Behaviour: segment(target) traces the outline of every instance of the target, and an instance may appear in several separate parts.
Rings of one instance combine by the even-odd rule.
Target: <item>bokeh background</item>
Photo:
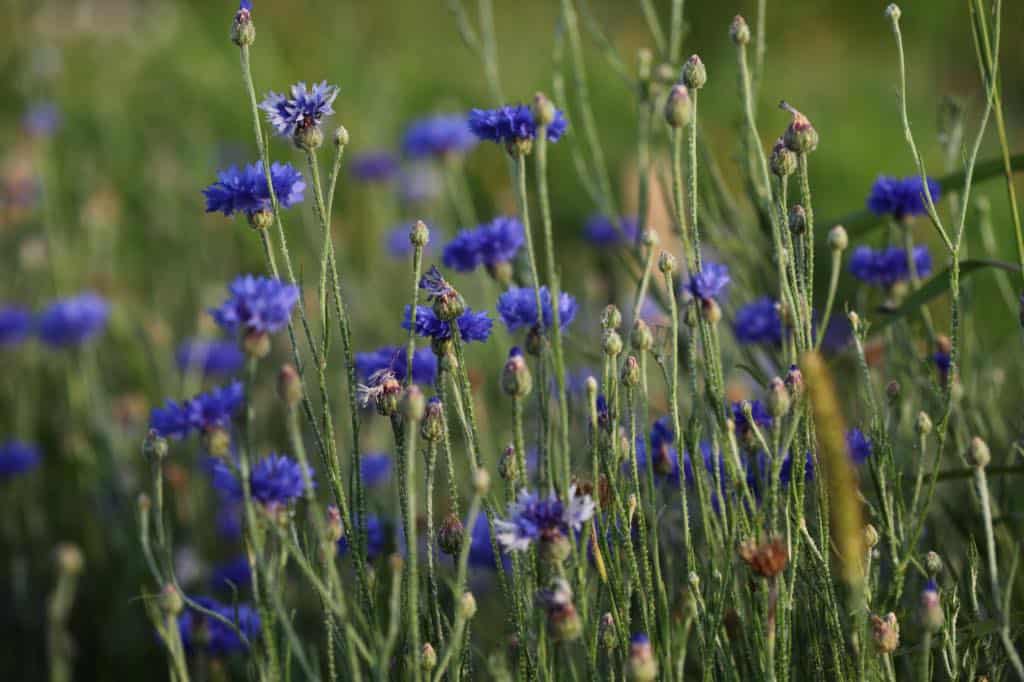
[[[223,166],[255,160],[250,114],[242,86],[237,49],[227,37],[235,5],[229,0],[112,0],[41,2],[6,0],[0,8],[0,299],[37,308],[57,296],[92,288],[114,302],[112,324],[94,367],[107,388],[102,406],[117,429],[108,449],[81,445],[82,427],[64,420],[67,388],[61,372],[84,372],[82,360],[31,349],[4,363],[1,427],[43,444],[46,455],[41,479],[24,489],[0,485],[3,537],[0,574],[0,670],[10,679],[38,679],[45,673],[45,597],[52,580],[51,548],[58,540],[73,539],[85,547],[87,567],[71,623],[80,679],[132,679],[164,668],[138,597],[147,578],[135,546],[133,501],[146,467],[134,466],[149,406],[184,390],[172,366],[172,349],[181,338],[210,332],[206,308],[219,302],[225,282],[240,272],[263,270],[259,243],[245,224],[204,213],[201,191]],[[380,148],[396,152],[406,123],[424,114],[493,105],[480,63],[461,42],[445,0],[256,0],[253,65],[258,93],[283,89],[296,80],[327,80],[341,87],[334,118],[351,132],[351,155]],[[811,162],[818,225],[861,208],[877,174],[912,175],[914,167],[897,118],[895,46],[880,1],[768,0],[766,69],[757,106],[765,144],[781,133],[789,118],[775,106],[784,97],[813,119],[822,141]],[[404,221],[424,217],[440,238],[457,228],[442,196],[409,202],[401,180],[367,185],[343,171],[333,222],[360,350],[397,340],[409,266],[390,257],[383,244],[388,230]],[[957,98],[966,108],[970,136],[983,103],[965,1],[909,0],[902,4],[913,128],[930,169],[942,176],[947,162],[936,139],[944,98]],[[683,54],[700,53],[711,79],[700,98],[703,126],[728,184],[740,193],[737,67],[727,27],[736,12],[753,19],[755,1],[688,0]],[[527,100],[538,89],[551,92],[557,0],[494,0],[501,81],[509,100]],[[586,301],[592,319],[609,296],[580,232],[585,218],[596,209],[581,190],[569,154],[560,146],[553,151],[552,187],[557,247],[565,287]],[[588,39],[587,56],[594,108],[617,188],[629,208],[636,114],[629,87]],[[1005,2],[1001,70],[1010,146],[1019,152],[1024,131],[1024,2]],[[638,4],[629,0],[589,0],[585,5],[631,72],[637,48],[652,44]],[[515,210],[504,159],[499,150],[479,148],[467,162],[474,203],[482,218]],[[971,291],[980,323],[975,336],[993,349],[1013,347],[1018,322],[999,301],[995,278],[985,273]],[[308,202],[289,217],[297,266],[312,276],[317,266],[316,224]],[[1004,187],[997,177],[978,187],[991,197],[1000,258],[1014,260]],[[61,121],[51,137],[26,135],[24,113],[41,102],[54,103]],[[111,457],[118,479],[95,486],[93,466],[57,466],[82,451]],[[408,166],[408,178],[440,190],[438,177]],[[275,140],[271,155],[300,165],[296,151]],[[999,148],[990,133],[980,158],[994,158]],[[469,291],[471,303],[486,304],[494,292]],[[981,248],[976,234],[968,228],[969,249]],[[937,246],[926,224],[918,236]],[[654,2],[667,19],[669,2]]]

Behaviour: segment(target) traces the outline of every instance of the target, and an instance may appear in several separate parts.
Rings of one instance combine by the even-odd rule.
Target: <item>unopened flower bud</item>
[[[653,336],[649,327],[645,321],[638,318],[634,322],[630,338],[632,349],[639,353],[650,350],[653,346]]]
[[[414,422],[419,422],[425,417],[426,399],[421,389],[415,384],[411,384],[405,389],[401,406],[403,416],[408,420]]]
[[[269,333],[253,331],[248,333],[243,337],[242,346],[244,351],[249,358],[260,359],[264,358],[270,353],[271,345]]]
[[[917,416],[915,427],[918,434],[921,435],[927,435],[931,433],[933,426],[932,421],[927,413],[923,411],[920,411]]]
[[[886,395],[889,402],[894,406],[898,405],[899,400],[901,393],[901,386],[899,382],[895,380],[890,380],[886,386]]]
[[[786,145],[784,139],[780,138],[774,144],[770,158],[770,165],[772,173],[778,177],[785,178],[795,173],[797,166],[797,160],[795,155]]]
[[[828,245],[831,250],[840,252],[845,250],[848,246],[849,241],[846,229],[841,225],[836,225],[828,232]]]
[[[622,352],[623,344],[621,337],[615,329],[609,329],[604,332],[602,343],[602,349],[606,355],[613,358],[618,356]]]
[[[162,588],[159,598],[159,604],[162,611],[166,614],[173,616],[180,614],[184,607],[183,597],[177,588],[172,584],[167,584]]]
[[[506,481],[513,481],[517,479],[519,473],[516,452],[514,446],[510,444],[504,450],[499,460],[498,467],[498,471],[501,478]]]
[[[863,530],[863,535],[865,544],[869,550],[877,546],[880,540],[879,534],[876,528],[871,524],[867,524]]]
[[[925,565],[926,569],[931,576],[934,576],[941,572],[943,567],[943,563],[939,554],[934,551],[930,551],[926,554],[925,561]]]
[[[525,346],[528,354],[535,357],[539,357],[546,345],[546,340],[543,333],[538,325],[534,325],[527,333]]]
[[[989,448],[984,440],[976,436],[970,441],[969,452],[970,460],[973,465],[979,468],[984,468],[991,462],[991,454]]]
[[[473,476],[473,483],[474,491],[478,496],[483,497],[487,495],[490,489],[490,475],[486,468],[480,466],[475,469]]]
[[[806,211],[803,206],[799,204],[794,204],[790,210],[788,218],[788,225],[791,232],[795,235],[801,235],[807,229],[807,216]]]
[[[334,134],[334,143],[336,147],[341,148],[346,147],[349,143],[350,138],[348,130],[343,126],[338,126]]]
[[[568,602],[565,606],[548,609],[548,630],[553,640],[559,642],[569,642],[578,639],[582,633],[582,623],[574,604]]]
[[[921,623],[925,629],[933,633],[938,632],[942,627],[944,623],[944,615],[937,586],[934,580],[929,580],[921,595],[920,608]]]
[[[751,36],[751,31],[744,17],[736,14],[730,26],[730,36],[732,40],[737,46],[750,44]]]
[[[539,126],[548,126],[555,121],[557,111],[554,105],[543,92],[537,92],[534,97],[533,104],[531,108],[535,123]]]
[[[234,16],[231,28],[230,35],[232,42],[241,47],[251,46],[255,40],[255,28],[251,14],[251,3],[247,0],[243,0]]]
[[[622,316],[618,307],[613,304],[609,304],[603,311],[601,320],[602,328],[606,330],[613,329],[618,329],[622,324]]]
[[[84,558],[81,550],[76,544],[68,542],[63,542],[57,545],[55,552],[56,562],[59,570],[63,575],[72,576],[80,574],[84,567]]]
[[[443,404],[439,398],[434,397],[427,401],[425,412],[421,426],[421,435],[426,441],[434,443],[438,442],[443,438],[444,432],[444,423]]]
[[[624,386],[630,388],[638,386],[641,378],[639,362],[635,356],[631,355],[627,358],[623,367],[621,380]]]
[[[568,538],[563,534],[559,532],[548,536],[542,536],[539,545],[539,554],[541,559],[546,562],[552,564],[559,564],[563,562],[568,558],[572,551],[572,545]]]
[[[599,640],[601,644],[606,650],[610,651],[616,648],[618,644],[618,637],[616,631],[614,617],[609,611],[602,615],[599,625]]]
[[[792,119],[783,136],[786,146],[791,150],[799,154],[806,154],[815,150],[820,139],[817,132],[807,117],[783,101],[779,106],[792,114]]]
[[[150,429],[143,443],[143,454],[148,458],[159,461],[167,456],[169,449],[167,440],[159,435],[155,430]]]
[[[438,656],[430,641],[423,644],[420,655],[420,667],[425,672],[431,672],[436,666],[438,662]]]
[[[470,619],[477,613],[477,604],[474,595],[470,592],[466,591],[462,596],[459,603],[459,615],[466,620]]]
[[[438,545],[442,552],[454,557],[458,554],[461,548],[464,534],[464,526],[460,519],[453,513],[449,513],[445,518],[438,531]]]
[[[306,151],[313,151],[322,146],[324,137],[323,132],[318,122],[307,120],[296,126],[293,136],[293,143],[299,149]]]
[[[714,325],[718,323],[722,317],[722,312],[720,306],[714,299],[709,298],[701,300],[700,305],[701,315],[709,324]]]
[[[871,616],[872,637],[878,652],[884,654],[891,654],[898,648],[900,639],[899,634],[899,625],[895,614],[891,612],[882,618],[876,615]]]
[[[631,638],[629,655],[626,665],[626,676],[632,682],[652,682],[658,678],[658,663],[654,656],[649,638],[646,634],[638,633]]]
[[[430,234],[429,229],[425,223],[421,220],[417,220],[410,229],[409,238],[410,242],[413,247],[425,247],[429,242],[429,238]]]
[[[769,411],[772,417],[777,419],[783,417],[789,412],[791,404],[791,399],[788,391],[783,381],[780,377],[775,377],[770,382],[767,400]]]
[[[666,100],[664,111],[664,117],[667,124],[673,128],[680,128],[689,124],[692,116],[692,103],[686,86],[677,84],[672,87]]]
[[[301,380],[295,367],[289,363],[285,363],[281,368],[278,374],[277,388],[280,399],[289,407],[294,407],[302,400],[302,389]]]
[[[860,325],[860,319],[858,314],[854,311],[849,311],[847,316],[852,328],[853,332],[856,333],[859,331]]]
[[[901,9],[897,4],[893,3],[887,6],[885,10],[885,16],[895,22],[899,21],[901,17]]]
[[[520,399],[529,395],[532,389],[532,376],[524,356],[518,347],[513,347],[504,366],[501,377],[501,386],[504,392],[511,397]]]
[[[681,71],[681,80],[688,88],[698,90],[705,86],[707,79],[707,75],[706,68],[700,57],[694,53],[684,64]]]
[[[658,265],[661,272],[666,275],[670,275],[676,271],[677,263],[675,256],[668,251],[664,251],[660,255]]]
[[[787,387],[792,397],[796,399],[803,395],[804,387],[804,380],[801,371],[797,365],[792,365],[787,373],[785,381]]]
[[[263,208],[247,214],[249,225],[254,229],[260,231],[268,229],[272,226],[274,219],[274,215],[273,211],[267,208]]]
[[[328,541],[333,544],[338,543],[344,535],[344,530],[339,509],[334,505],[328,506],[326,515],[327,517],[325,530]]]

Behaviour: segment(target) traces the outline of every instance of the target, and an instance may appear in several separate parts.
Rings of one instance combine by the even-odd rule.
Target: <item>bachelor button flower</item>
[[[480,225],[473,229],[460,231],[448,244],[444,249],[443,256],[444,265],[459,271],[468,272],[481,265],[493,270],[496,266],[512,261],[525,242],[524,229],[519,220],[511,217],[499,217],[488,223]]]
[[[476,567],[492,570],[496,570],[497,564],[491,537],[490,522],[485,514],[478,514],[471,533],[471,544],[469,552],[469,563]],[[511,563],[507,556],[501,556],[502,566],[507,570],[510,570]]]
[[[92,293],[84,293],[77,296],[57,301],[41,313],[37,322],[39,335],[43,342],[52,347],[67,347],[81,344],[99,333],[105,326],[109,316],[109,304],[101,297]]]
[[[18,475],[26,473],[36,468],[40,462],[40,453],[36,447],[17,440],[10,440],[0,445],[0,482],[10,479]]]
[[[468,127],[465,115],[438,115],[413,121],[407,129],[402,144],[404,154],[410,158],[441,157],[462,154],[473,148],[479,142]]]
[[[354,156],[350,163],[350,169],[354,177],[359,180],[370,183],[379,182],[387,182],[394,178],[398,171],[398,162],[390,152],[382,151],[369,151]]]
[[[406,377],[406,368],[407,362],[406,349],[395,346],[386,346],[370,352],[359,353],[355,354],[355,363],[357,371],[364,381],[368,380],[370,376],[382,369],[389,369],[393,371],[397,380],[404,381]],[[412,378],[414,383],[424,385],[432,385],[436,379],[437,369],[437,358],[429,348],[421,348],[414,351]]]
[[[31,333],[32,323],[32,317],[29,312],[19,307],[0,308],[0,347],[14,345],[24,340]]]
[[[235,381],[229,384],[198,395],[179,404],[172,400],[168,400],[163,408],[155,408],[151,411],[150,428],[156,431],[159,436],[177,439],[182,439],[194,431],[207,432],[217,430],[228,430],[233,416],[241,406],[244,399],[244,389],[241,381]]]
[[[360,463],[360,471],[363,481],[367,486],[372,487],[385,483],[390,476],[392,465],[391,456],[385,453],[366,453],[361,456]]]
[[[244,356],[235,343],[227,341],[214,341],[198,339],[191,339],[181,344],[178,348],[175,355],[177,367],[182,371],[197,371],[207,376],[214,375],[229,375],[239,370],[244,364]]]
[[[299,290],[296,286],[284,283],[279,280],[261,276],[245,275],[235,279],[228,288],[231,295],[219,308],[210,311],[216,323],[229,332],[241,331],[245,334],[264,334],[273,333],[286,326],[290,318],[291,311],[299,298]]]
[[[523,141],[533,140],[536,135],[536,124],[530,107],[523,105],[509,105],[493,110],[472,109],[468,118],[469,129],[480,139],[508,145]],[[548,141],[557,142],[569,127],[562,111],[556,110],[553,122],[547,127],[546,136]]]
[[[266,113],[269,122],[279,136],[288,137],[294,136],[297,129],[319,126],[323,118],[334,113],[332,105],[338,94],[338,87],[323,81],[309,89],[303,81],[291,87],[290,96],[273,92],[269,92],[259,107]]]
[[[288,456],[272,453],[255,463],[250,474],[250,494],[255,501],[272,510],[282,506],[286,506],[304,494],[306,488],[304,472],[301,464]],[[237,501],[243,499],[242,483],[224,461],[217,459],[211,463],[213,484],[228,500]],[[306,472],[311,479],[312,471],[307,465]]]
[[[493,324],[487,311],[474,312],[468,307],[457,319],[462,341],[467,342],[477,341],[481,342],[486,341],[490,334]],[[415,325],[415,331],[420,336],[438,340],[446,340],[451,338],[451,331],[449,323],[441,321],[430,306],[417,306],[417,311]],[[408,330],[410,326],[410,320],[411,306],[406,305],[402,328]]]
[[[898,221],[907,218],[926,213],[923,187],[920,176],[910,176],[902,179],[889,176],[880,175],[873,184],[867,203],[869,210],[876,215],[890,215]],[[936,202],[940,199],[940,186],[937,181],[928,177],[928,187],[932,200]]]
[[[61,122],[61,112],[53,102],[38,102],[31,105],[24,114],[22,121],[23,128],[28,135],[36,137],[47,137],[53,135],[59,127]]]
[[[655,473],[666,477],[670,483],[678,485],[680,473],[678,452],[674,444],[676,438],[668,417],[664,416],[656,421],[652,427],[650,435],[651,450],[652,454],[651,458]],[[684,452],[683,471],[685,481],[689,484],[693,482],[693,471],[690,459]],[[640,458],[639,447],[638,449],[638,467]]]
[[[565,504],[553,494],[544,500],[535,494],[522,489],[515,503],[510,504],[507,519],[494,521],[497,540],[504,551],[527,551],[533,542],[540,542],[542,553],[555,552],[547,556],[564,558],[563,551],[568,549],[567,544],[570,531],[580,531],[583,523],[592,517],[595,505],[589,495],[577,495],[577,488],[574,483],[569,490],[569,503]]]
[[[248,646],[238,635],[237,631],[218,619],[210,617],[187,606],[178,618],[178,625],[183,645],[190,654],[205,649],[212,657],[220,657],[247,650]],[[250,643],[259,636],[261,627],[259,616],[253,608],[246,604],[226,605],[211,598],[197,597],[192,600],[208,610],[218,614],[236,626]]]
[[[632,242],[636,239],[638,226],[637,219],[630,217],[620,217],[618,228],[608,216],[598,214],[590,217],[584,225],[583,235],[586,240],[596,247],[609,247]]]
[[[876,250],[866,246],[858,246],[851,254],[848,267],[854,277],[867,283],[888,288],[899,282],[909,279],[911,274],[905,249],[894,247]],[[919,245],[913,248],[914,264],[918,278],[926,276],[931,272],[931,258],[927,246]]]
[[[236,165],[218,172],[218,181],[203,190],[206,201],[206,212],[220,212],[227,216],[237,213],[245,213],[249,218],[258,212],[272,210],[272,204],[263,165],[259,160],[240,169]],[[306,186],[302,174],[289,164],[274,162],[271,166],[271,180],[273,184],[274,193],[281,208],[287,209],[303,200]]]
[[[540,291],[541,304],[543,317],[542,325],[538,325],[537,307],[535,289],[528,287],[511,287],[499,297],[496,309],[510,332],[524,327],[529,328],[540,326],[550,328],[553,316],[551,294],[546,286],[541,286]],[[572,321],[578,308],[575,298],[562,291],[559,300],[559,319],[561,328],[565,329]]]
[[[697,273],[692,275],[686,285],[686,289],[692,297],[704,301],[715,300],[724,293],[731,280],[727,265],[710,262],[705,262],[701,270]]]
[[[873,451],[873,447],[869,438],[858,428],[851,428],[846,435],[846,441],[849,455],[855,465],[863,464],[871,455]]]
[[[743,344],[764,343],[776,345],[781,344],[783,336],[782,322],[774,300],[768,297],[763,297],[741,307],[736,313],[733,327],[735,335],[738,341]]]

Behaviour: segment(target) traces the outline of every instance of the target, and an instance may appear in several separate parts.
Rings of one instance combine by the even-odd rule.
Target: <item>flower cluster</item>
[[[441,157],[462,154],[472,149],[478,141],[469,128],[465,115],[438,115],[413,121],[406,130],[402,145],[405,155],[410,158]]]
[[[892,247],[876,250],[866,246],[862,246],[855,248],[848,263],[849,270],[854,277],[864,282],[885,288],[889,288],[899,282],[907,280],[911,277],[911,271],[906,250],[898,247]],[[929,275],[932,267],[931,256],[926,245],[918,245],[913,248],[912,256],[917,276],[922,277]]]
[[[203,190],[206,201],[206,212],[220,212],[229,217],[240,212],[250,217],[259,212],[272,210],[272,204],[270,190],[262,162],[258,161],[240,169],[236,165],[218,172],[218,180]],[[274,162],[271,166],[271,181],[274,193],[280,207],[286,209],[303,201],[306,184],[301,173],[289,164]]]
[[[468,272],[481,265],[492,268],[501,264],[511,262],[525,243],[524,228],[518,219],[510,217],[499,217],[488,223],[480,225],[475,228],[461,231],[445,246],[442,257],[444,265],[459,271]]]
[[[775,301],[768,297],[763,297],[741,307],[736,313],[733,325],[734,332],[737,340],[741,343],[748,344],[762,343],[776,345],[781,344],[783,337],[782,321]]]
[[[508,105],[492,110],[472,109],[468,118],[469,129],[480,139],[508,145],[519,141],[532,140],[536,138],[537,125],[530,107],[523,105]],[[566,133],[568,124],[562,111],[556,109],[554,119],[546,130],[547,141],[556,142]]]
[[[318,126],[324,118],[334,113],[332,105],[339,92],[337,86],[329,85],[324,80],[308,89],[304,81],[293,85],[290,90],[290,95],[269,92],[259,107],[266,113],[268,121],[279,136],[293,136],[298,129]]]
[[[41,313],[37,321],[38,335],[43,342],[52,347],[66,347],[79,345],[99,334],[106,325],[110,311],[110,305],[101,297],[92,293],[84,293],[73,297],[60,300],[52,304]]]
[[[490,334],[494,323],[487,311],[474,312],[471,308],[467,308],[457,319],[457,324],[460,331],[460,335],[463,342],[486,341]],[[432,308],[427,306],[417,306],[415,325],[416,335],[442,341],[452,338],[450,324],[439,319]],[[406,304],[402,328],[408,330],[410,326],[411,306]]]
[[[244,387],[240,381],[235,381],[230,384],[212,390],[180,403],[168,400],[163,408],[155,408],[151,411],[150,426],[159,436],[177,439],[185,438],[192,432],[207,432],[213,430],[228,430],[233,416],[241,406],[244,400]]]
[[[538,312],[535,289],[528,287],[512,287],[502,294],[497,303],[497,311],[510,332],[523,328],[541,327],[546,330],[553,325],[553,315],[551,294],[546,286],[541,286],[540,291],[542,320],[538,320]],[[560,328],[564,329],[571,323],[576,314],[578,306],[575,298],[563,291],[559,296],[558,307]]]
[[[867,202],[868,210],[877,215],[890,215],[898,221],[914,216],[925,214],[924,188],[920,176],[912,176],[900,179],[895,177],[880,175],[872,186]],[[928,190],[934,203],[939,200],[941,187],[937,181],[928,177]]]
[[[193,339],[183,342],[177,349],[175,355],[176,364],[181,371],[195,371],[207,376],[216,375],[230,375],[241,369],[244,363],[244,355],[235,343],[228,341],[216,341],[197,339]]]
[[[590,217],[586,222],[583,229],[583,235],[585,240],[598,247],[610,247],[632,242],[636,240],[638,228],[637,218],[627,217],[619,218],[618,227],[612,219],[604,215],[597,214]]]
[[[248,643],[239,637],[238,632],[217,618],[212,618],[197,610],[188,607],[178,618],[178,625],[181,638],[186,650],[191,654],[203,650],[215,657],[219,657],[246,650],[253,640],[259,636],[261,628],[259,616],[253,608],[246,604],[223,604],[211,598],[197,597],[192,600],[205,609],[217,614],[234,625],[244,636]]]
[[[386,346],[373,351],[358,353],[354,356],[357,371],[364,380],[368,380],[370,376],[383,369],[389,369],[393,372],[397,380],[402,381],[406,380],[406,368],[407,364],[406,349],[395,346]],[[437,357],[427,348],[421,348],[414,351],[412,366],[412,381],[417,384],[432,385],[436,379],[437,371]],[[418,319],[421,312],[417,312]]]
[[[240,331],[244,334],[263,334],[274,333],[287,325],[292,309],[299,299],[299,290],[296,286],[284,283],[279,280],[260,276],[246,275],[238,277],[228,288],[230,296],[219,308],[209,311],[214,319],[225,331],[232,332]]]
[[[0,482],[7,480],[28,472],[38,467],[41,457],[38,448],[17,440],[10,440],[0,444]]]
[[[507,519],[494,521],[497,541],[505,552],[526,551],[533,542],[550,543],[566,539],[571,530],[580,530],[582,524],[593,516],[595,505],[589,495],[577,494],[577,488],[575,484],[569,488],[569,503],[563,503],[554,493],[545,499],[524,489],[520,492],[516,501],[510,505]]]

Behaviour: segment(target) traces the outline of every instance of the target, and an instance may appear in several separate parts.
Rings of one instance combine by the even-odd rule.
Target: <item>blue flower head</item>
[[[374,374],[383,369],[389,369],[393,371],[397,380],[401,382],[405,380],[407,362],[406,349],[395,346],[386,346],[370,352],[359,353],[355,354],[355,363],[357,371],[362,379],[366,381]],[[437,375],[437,359],[434,353],[428,348],[419,348],[414,352],[412,368],[412,379],[414,383],[425,385],[433,385]],[[422,313],[418,312],[416,318]]]
[[[507,145],[517,142],[535,139],[537,126],[530,107],[523,105],[506,105],[496,110],[471,109],[468,119],[469,129],[480,139]],[[557,142],[566,132],[568,124],[562,111],[556,110],[554,121],[546,129],[546,139],[551,142]]]
[[[481,265],[491,268],[500,264],[511,262],[525,243],[525,235],[523,226],[518,219],[510,217],[498,217],[489,223],[483,224],[473,229],[460,231],[443,250],[443,262],[445,266],[464,272],[469,272]]]
[[[725,291],[731,280],[728,267],[724,264],[705,262],[701,270],[692,275],[686,286],[686,290],[692,297],[701,301],[717,300]]]
[[[890,176],[880,175],[872,186],[867,202],[868,210],[877,215],[890,215],[897,220],[901,220],[926,213],[923,187],[920,176],[910,176],[902,179]],[[941,188],[937,181],[928,177],[928,189],[934,203],[939,201]]]
[[[515,331],[521,328],[530,328],[541,326],[546,329],[551,327],[553,316],[551,294],[546,286],[541,286],[540,293],[543,320],[539,324],[535,289],[527,287],[511,287],[499,297],[497,304],[498,312],[509,331]],[[558,309],[560,326],[564,330],[574,319],[578,307],[575,298],[563,291],[560,296]]]
[[[846,440],[848,452],[852,462],[856,465],[860,465],[867,461],[873,452],[873,446],[869,438],[858,428],[851,428],[846,435]]]
[[[244,11],[251,12],[253,7],[252,0],[240,0],[239,11]]]
[[[750,401],[751,415],[754,423],[761,429],[771,429],[773,422],[772,418],[763,404],[760,400]],[[742,402],[733,402],[731,406],[731,410],[737,433],[744,437],[751,433],[752,426],[745,415]]]
[[[496,520],[494,524],[498,543],[506,552],[527,550],[534,541],[546,542],[568,537],[571,531],[579,531],[583,523],[593,516],[595,505],[589,495],[577,495],[575,483],[569,489],[569,501],[566,505],[553,493],[545,499],[524,489],[520,492],[516,501],[509,506],[508,517],[504,520]]]
[[[232,418],[244,402],[244,386],[239,380],[229,384],[198,395],[191,399],[178,403],[169,399],[163,408],[154,408],[151,412],[150,427],[163,437],[181,439],[193,432],[205,432],[213,430],[227,430],[230,426]]]
[[[360,472],[364,483],[369,487],[374,487],[386,483],[390,476],[392,467],[392,460],[391,456],[385,453],[364,453],[360,459]]]
[[[390,152],[379,150],[360,153],[353,157],[349,167],[354,177],[359,180],[370,183],[379,182],[387,182],[393,179],[398,171],[398,161]]]
[[[221,657],[234,653],[245,651],[248,647],[247,643],[241,639],[236,630],[219,620],[187,606],[178,618],[178,625],[181,638],[187,652],[192,653],[203,650],[215,657]],[[195,597],[194,601],[204,608],[217,614],[233,624],[245,637],[249,644],[259,637],[261,628],[259,616],[251,606],[242,603],[233,605],[223,604],[211,598]]]
[[[217,324],[229,332],[241,331],[244,335],[274,333],[287,325],[292,309],[299,299],[299,291],[296,286],[284,283],[279,280],[260,276],[246,275],[239,277],[229,285],[230,297],[218,308],[210,311]]]
[[[250,474],[250,494],[255,501],[270,509],[288,505],[305,493],[305,476],[312,477],[312,469],[307,467],[304,475],[302,464],[287,456],[271,453],[255,464]],[[211,462],[213,486],[228,500],[237,501],[243,499],[242,483],[222,459],[215,459]]]
[[[235,343],[227,341],[213,341],[198,339],[192,339],[182,343],[178,348],[175,354],[176,364],[181,371],[195,371],[207,376],[218,375],[230,375],[238,371],[244,364],[244,355]]]
[[[30,335],[32,328],[32,316],[27,310],[14,306],[0,309],[0,347],[18,344]]]
[[[289,95],[270,92],[259,106],[266,114],[268,122],[279,136],[292,137],[298,128],[306,128],[320,125],[322,119],[334,113],[332,105],[339,92],[338,87],[323,81],[308,89],[305,83],[301,82],[291,86]]]
[[[380,556],[386,551],[388,542],[387,530],[383,521],[376,515],[368,514],[363,525],[366,535],[366,543],[367,559],[372,560]],[[348,551],[350,544],[347,532],[338,540],[338,551],[340,555],[345,555]],[[358,516],[353,521],[358,524]]]
[[[40,452],[36,447],[17,440],[10,440],[0,444],[0,482],[8,480],[37,468],[41,460]]]
[[[782,485],[786,486],[791,482],[793,463],[793,453],[787,453],[780,466],[779,479]],[[805,454],[804,477],[805,481],[809,482],[814,479],[814,463],[812,455],[810,451]]]
[[[630,217],[620,217],[618,228],[611,219],[606,216],[598,214],[590,217],[584,225],[583,234],[585,240],[598,247],[610,247],[634,242],[637,236],[638,224],[636,218]]]
[[[229,593],[248,587],[251,583],[251,574],[248,559],[244,554],[218,565],[211,571],[210,582],[212,589],[219,590]]]
[[[258,161],[239,169],[236,165],[218,172],[218,180],[202,191],[206,199],[206,212],[220,212],[227,216],[243,213],[249,216],[261,211],[269,211],[272,207],[271,197],[262,163]],[[306,186],[302,174],[289,164],[274,162],[271,166],[271,180],[275,195],[281,208],[287,209],[303,200]]]
[[[406,130],[402,144],[404,155],[414,159],[429,157],[443,157],[464,154],[473,148],[478,142],[467,124],[465,115],[438,115],[413,121]]]
[[[471,532],[471,544],[469,552],[469,562],[472,566],[493,571],[498,567],[491,539],[491,533],[490,524],[485,514],[478,514]],[[511,566],[508,556],[502,556],[501,561],[506,570]]]
[[[489,336],[493,326],[493,322],[486,311],[473,312],[468,306],[464,313],[458,318],[457,322],[461,337],[463,342],[486,341]],[[416,335],[437,340],[446,340],[452,337],[449,323],[444,322],[438,318],[431,307],[425,306],[417,306],[415,329]],[[411,306],[406,305],[402,328],[408,330],[410,326]]]
[[[781,344],[783,337],[782,321],[776,306],[776,302],[768,297],[763,297],[741,307],[736,314],[733,325],[735,336],[740,343],[747,344],[762,343],[776,345]]]
[[[111,307],[102,297],[92,293],[84,293],[77,296],[57,301],[41,313],[37,322],[38,333],[42,341],[52,347],[67,347],[79,345],[99,334],[106,325]]]
[[[864,282],[885,288],[889,288],[899,282],[907,280],[912,276],[906,250],[898,247],[892,247],[876,250],[866,246],[859,246],[852,252],[848,266],[849,270],[854,277]],[[914,265],[918,278],[930,274],[932,266],[930,254],[926,245],[918,245],[913,248]]]

